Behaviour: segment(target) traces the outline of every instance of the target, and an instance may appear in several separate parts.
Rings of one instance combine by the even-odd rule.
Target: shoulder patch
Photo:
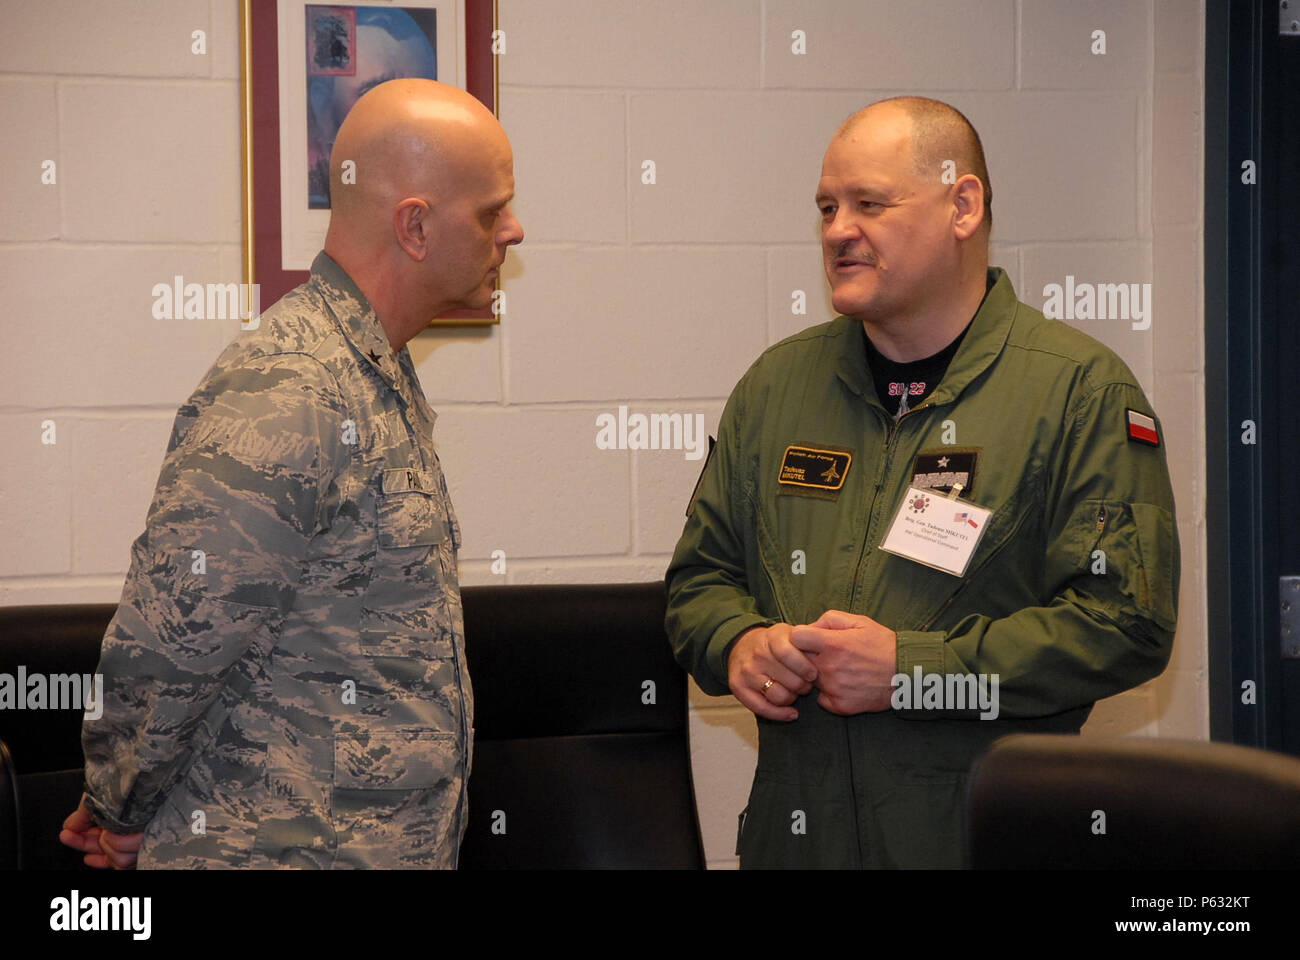
[[[1126,408],[1127,428],[1129,440],[1159,447],[1160,443],[1155,420],[1151,417],[1130,408]]]

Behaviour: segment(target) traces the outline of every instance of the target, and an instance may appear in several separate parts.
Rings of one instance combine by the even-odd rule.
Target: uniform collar
[[[351,278],[341,266],[322,250],[314,259],[311,269],[311,281],[318,289],[360,362],[373,368],[380,377],[408,405],[419,405],[432,421],[437,416],[429,407],[421,391],[413,385],[418,383],[408,351],[404,346],[399,352],[393,350],[374,310]]]
[[[988,368],[1000,353],[1008,337],[1017,302],[1015,292],[1005,271],[999,267],[989,267],[988,276],[993,282],[942,379],[931,395],[916,409],[953,402],[965,387]],[[837,375],[851,391],[876,406],[880,405],[866,358],[866,335],[861,321],[842,315],[834,321],[833,332],[843,331],[844,348],[839,357]]]

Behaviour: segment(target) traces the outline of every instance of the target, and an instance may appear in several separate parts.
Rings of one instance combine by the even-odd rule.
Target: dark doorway
[[[1205,379],[1207,447],[1207,567],[1211,738],[1300,755],[1300,426],[1300,194],[1295,181],[1300,172],[1300,0],[1207,0],[1206,92]]]

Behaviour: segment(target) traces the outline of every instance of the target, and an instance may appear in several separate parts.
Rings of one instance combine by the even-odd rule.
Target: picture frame
[[[269,305],[308,279],[311,260],[321,248],[328,219],[328,148],[347,108],[374,82],[394,76],[430,76],[466,89],[497,115],[498,75],[492,44],[497,21],[496,0],[403,0],[347,4],[318,0],[242,0],[240,13],[243,260],[243,282],[258,285],[260,304]],[[500,323],[490,308],[454,311],[429,319],[432,326],[474,326]]]

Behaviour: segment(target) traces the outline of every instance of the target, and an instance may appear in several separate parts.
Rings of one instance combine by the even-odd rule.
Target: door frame
[[[1282,434],[1275,398],[1276,312],[1263,239],[1274,235],[1269,196],[1280,182],[1269,167],[1269,119],[1279,108],[1278,99],[1265,83],[1277,42],[1278,0],[1207,0],[1205,68],[1205,232],[1204,265],[1206,480],[1206,556],[1210,739],[1278,750],[1282,743],[1277,524],[1265,523],[1267,505],[1278,503],[1277,440]],[[1242,183],[1242,163],[1255,162],[1255,185]],[[1255,423],[1255,444],[1243,443],[1244,420]],[[1255,683],[1255,704],[1243,703],[1243,684]]]

